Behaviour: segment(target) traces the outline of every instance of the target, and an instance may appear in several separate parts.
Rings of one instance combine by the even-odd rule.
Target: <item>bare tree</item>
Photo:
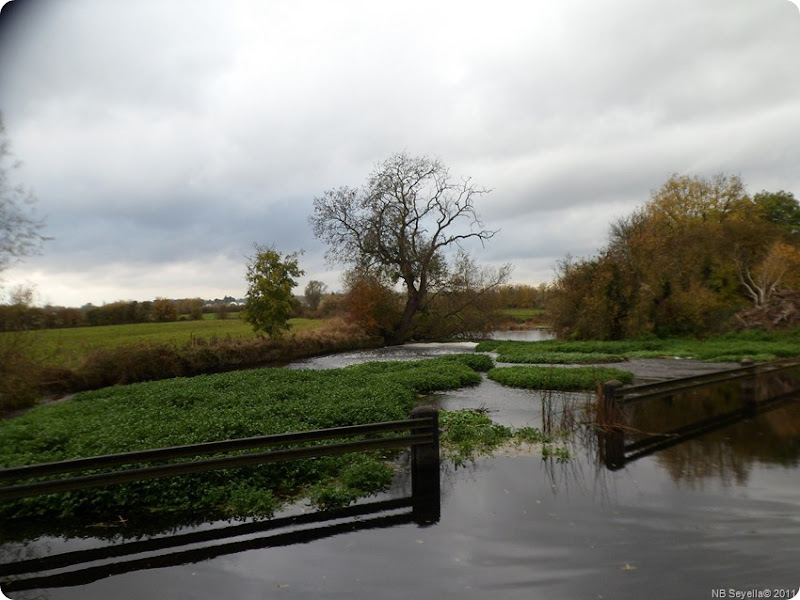
[[[475,209],[474,201],[489,191],[474,185],[469,178],[453,179],[444,164],[439,160],[400,153],[392,156],[375,168],[362,188],[342,187],[328,191],[314,200],[314,211],[309,220],[316,236],[328,244],[327,258],[333,263],[348,264],[371,271],[393,283],[401,282],[406,292],[405,307],[397,328],[386,342],[392,344],[403,343],[412,333],[415,316],[426,309],[430,292],[444,282],[448,272],[445,250],[468,239],[486,241],[498,232],[485,229]]]
[[[762,259],[752,268],[740,256],[736,256],[737,272],[740,282],[756,307],[762,307],[768,304],[774,292],[781,287],[788,272],[796,272],[800,264],[800,249],[793,245],[778,241],[771,244]]]
[[[43,221],[33,216],[33,205],[36,201],[35,195],[22,185],[13,185],[10,175],[12,171],[20,166],[19,162],[13,161],[9,141],[6,136],[5,128],[0,113],[0,272],[5,270],[20,258],[34,254],[40,250],[42,242],[47,239],[39,233],[43,226]]]
[[[478,265],[467,252],[459,249],[452,262],[447,282],[431,294],[427,326],[434,337],[486,337],[498,324],[499,298],[497,292],[500,287],[508,281],[513,267],[509,263],[496,267]]]
[[[327,289],[327,285],[320,281],[312,280],[306,285],[304,292],[305,299],[308,306],[312,311],[317,311],[321,302],[323,296]]]

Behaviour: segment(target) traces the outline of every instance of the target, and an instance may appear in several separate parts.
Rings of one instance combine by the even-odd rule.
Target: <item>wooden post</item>
[[[412,446],[411,457],[413,512],[416,522],[421,525],[426,525],[440,521],[440,467],[438,410],[431,406],[419,406],[412,410],[411,419],[425,418],[430,419],[430,431],[432,435],[431,443]],[[413,433],[425,433],[423,429],[413,430]]]

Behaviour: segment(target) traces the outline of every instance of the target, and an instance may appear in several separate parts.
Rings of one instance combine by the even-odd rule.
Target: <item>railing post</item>
[[[600,424],[604,426],[618,424],[621,419],[621,413],[618,403],[618,390],[623,384],[617,380],[612,380],[604,383],[602,389],[602,398],[600,420]]]
[[[431,406],[418,406],[412,411],[411,418],[416,419],[425,418],[430,420],[430,431],[432,438],[429,444],[413,445],[411,451],[411,467],[413,510],[416,523],[423,525],[427,525],[438,521],[440,517],[440,465],[439,442],[439,427],[438,410]],[[415,429],[411,433],[424,433],[424,429]]]
[[[758,395],[758,376],[755,367],[755,363],[749,359],[743,359],[739,364],[743,367],[752,367],[751,376],[742,379],[740,384],[743,414],[750,417],[755,415],[757,409]]]
[[[600,427],[599,435],[601,458],[608,469],[615,470],[622,468],[625,464],[624,447],[624,432],[620,425],[622,421],[622,412],[619,406],[619,397],[618,390],[623,384],[617,380],[611,380],[603,384],[600,408],[601,413],[598,420]]]

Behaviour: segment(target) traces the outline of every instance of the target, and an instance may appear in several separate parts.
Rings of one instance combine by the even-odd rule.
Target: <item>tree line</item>
[[[749,307],[766,310],[781,290],[800,290],[800,207],[791,192],[761,192],[751,197],[739,176],[720,174],[710,178],[673,175],[642,207],[611,224],[607,245],[594,256],[580,259],[565,257],[558,265],[547,305],[551,325],[559,337],[585,339],[620,339],[647,335],[701,335],[736,328],[736,313]]]
[[[29,291],[21,290],[17,293],[12,293],[10,303],[0,305],[0,331],[20,331],[42,329],[128,324],[152,322],[168,322],[183,319],[199,320],[203,318],[206,302],[200,298],[170,299],[159,297],[152,301],[118,301],[98,306],[88,304],[81,308],[47,306],[39,307],[32,305]]]

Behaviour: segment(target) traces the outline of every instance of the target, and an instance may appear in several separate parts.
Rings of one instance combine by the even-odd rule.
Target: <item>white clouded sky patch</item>
[[[471,176],[476,184],[494,190],[477,205],[487,226],[503,230],[475,254],[478,261],[515,263],[514,280],[534,284],[551,279],[555,262],[566,254],[593,254],[605,241],[609,223],[639,205],[674,172],[707,175],[722,171],[742,176],[751,192],[782,189],[800,193],[800,139],[800,12],[786,0],[655,0],[491,2],[413,1],[403,3],[241,0],[227,3],[166,0],[121,3],[104,0],[14,0],[34,7],[0,43],[0,106],[15,153],[24,163],[18,174],[36,193],[51,237],[42,256],[32,257],[5,274],[8,285],[34,279],[41,297],[59,304],[242,293],[245,257],[254,243],[273,244],[281,251],[307,250],[300,263],[308,275],[338,289],[338,271],[324,265],[322,248],[306,223],[314,197],[335,186],[360,186],[376,164],[397,151],[441,157],[455,176]]]

